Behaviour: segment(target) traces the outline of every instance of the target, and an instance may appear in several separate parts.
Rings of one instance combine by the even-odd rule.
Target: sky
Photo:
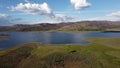
[[[46,23],[52,23],[69,22],[80,21],[91,20],[89,21],[97,20],[101,20],[116,21],[120,21],[120,0],[0,0],[0,26],[18,24],[29,24]]]

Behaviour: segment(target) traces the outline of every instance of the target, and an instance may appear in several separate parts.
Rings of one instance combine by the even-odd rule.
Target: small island
[[[116,33],[120,32],[120,29],[107,29],[103,32],[112,32]]]
[[[6,38],[10,36],[7,34],[0,34],[0,38]]]

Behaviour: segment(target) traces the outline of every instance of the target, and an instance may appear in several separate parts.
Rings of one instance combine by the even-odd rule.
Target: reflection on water
[[[74,34],[69,33],[55,32],[48,33],[46,32],[39,32],[35,33],[27,32],[0,32],[1,33],[5,33],[10,35],[10,37],[8,38],[0,38],[0,40],[7,40],[4,42],[0,42],[0,49],[4,49],[19,45],[21,44],[33,42],[37,42],[45,44],[76,44],[85,45],[91,43],[83,40],[83,39],[93,37],[103,37],[116,38],[114,37],[118,38],[119,37],[120,39],[120,33],[110,33],[94,32],[85,32]]]
[[[0,50],[3,50],[3,48],[0,48]]]

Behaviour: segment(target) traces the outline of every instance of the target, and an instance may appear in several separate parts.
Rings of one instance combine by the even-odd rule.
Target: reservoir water
[[[75,33],[71,33],[55,32],[0,32],[0,34],[8,34],[11,36],[7,38],[0,38],[0,50],[6,49],[12,47],[27,43],[36,42],[38,42],[44,44],[75,44],[86,45],[91,43],[84,40],[85,38],[100,37],[115,38],[120,38],[120,33],[113,33],[109,32],[111,33],[107,32],[109,33],[97,32],[85,32]]]

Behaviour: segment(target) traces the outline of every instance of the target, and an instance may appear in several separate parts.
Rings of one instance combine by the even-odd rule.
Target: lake
[[[120,33],[115,33],[107,32],[109,33],[97,32],[87,32],[73,33],[75,34],[71,33],[55,32],[0,32],[0,34],[8,34],[11,36],[7,38],[0,38],[0,40],[4,40],[4,42],[0,42],[0,50],[6,49],[12,47],[27,43],[36,42],[38,42],[44,44],[73,44],[86,45],[91,43],[84,40],[86,38],[96,37],[100,37],[115,38],[120,38]]]

